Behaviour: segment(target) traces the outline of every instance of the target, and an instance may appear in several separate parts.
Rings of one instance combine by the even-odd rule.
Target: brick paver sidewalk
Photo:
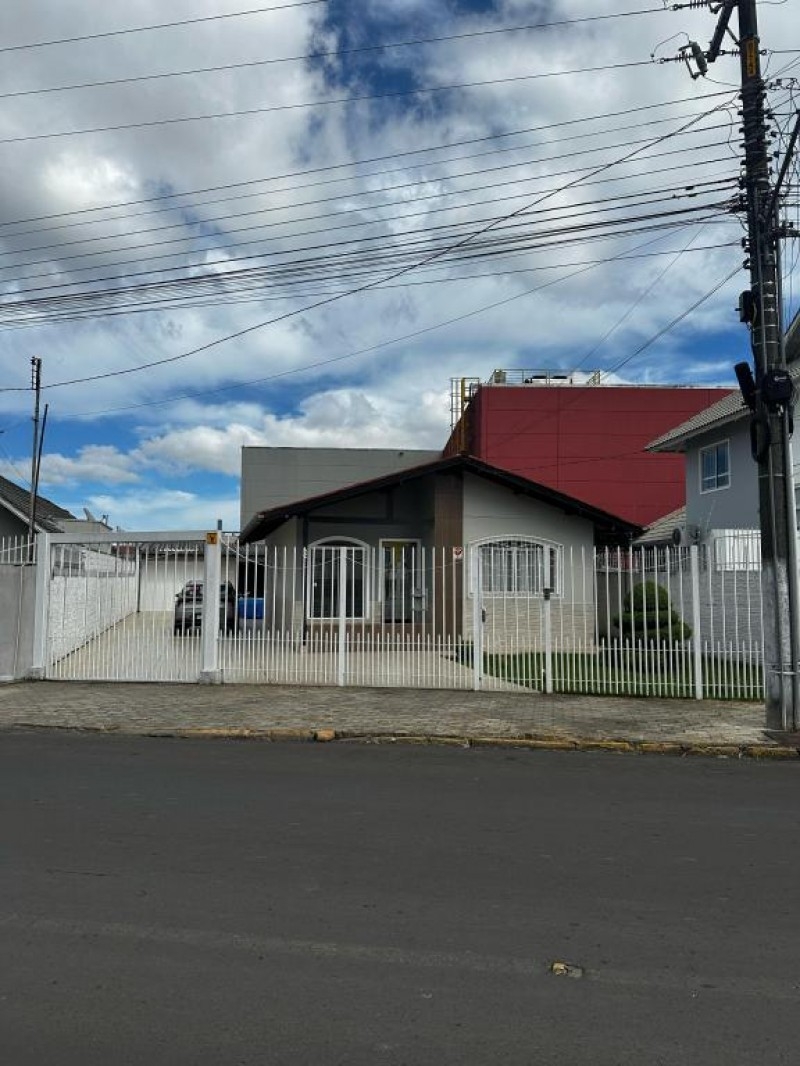
[[[380,736],[384,735],[517,738],[530,737],[567,737],[593,741],[608,740],[742,746],[769,743],[763,733],[764,712],[761,704],[708,701],[621,698],[509,692],[480,693],[448,690],[285,687],[237,685],[209,686],[198,685],[55,682],[24,682],[0,687],[0,728],[24,726],[96,729],[141,734],[205,731],[333,730],[348,735]]]

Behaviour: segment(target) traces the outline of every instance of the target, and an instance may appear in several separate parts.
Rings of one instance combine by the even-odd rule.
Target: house
[[[675,427],[651,442],[648,447],[653,453],[670,453],[683,456],[686,500],[684,525],[688,538],[697,542],[711,538],[723,531],[760,530],[757,466],[752,456],[750,434],[751,413],[738,391]],[[795,468],[800,460],[800,442],[795,434],[790,444]],[[796,384],[800,379],[800,362],[790,364],[789,369]]]
[[[98,520],[85,508],[86,517],[81,519],[40,494],[36,498],[34,527],[36,532],[62,533],[78,529],[87,533],[110,533],[111,528],[105,519]],[[28,536],[31,499],[30,490],[18,485],[4,477],[0,476],[0,538],[22,538]]]
[[[712,616],[716,608],[723,631],[722,647],[732,639],[736,645],[743,639],[753,647],[762,641],[762,603],[758,469],[751,452],[750,426],[752,414],[738,390],[670,429],[647,445],[654,454],[671,454],[684,460],[685,507],[648,527],[639,542],[645,546],[698,545],[698,565],[704,593],[698,614],[704,634],[713,630]],[[785,338],[788,369],[796,383],[800,380],[800,316],[793,323]],[[796,435],[791,442],[793,467],[800,461],[800,444]],[[673,552],[671,566],[686,570],[687,560]],[[725,602],[732,621],[731,631],[725,634],[725,612],[719,606]]]
[[[454,379],[451,396],[451,435],[444,454],[470,454],[489,464],[520,475],[645,527],[685,503],[683,464],[679,456],[666,452],[647,452],[649,442],[731,394],[731,389],[683,386],[622,385],[603,382],[599,373],[586,380],[561,373],[525,370],[496,370],[486,383],[476,379]]]
[[[258,511],[243,529],[240,544],[265,543],[267,625],[278,630],[331,628],[335,622],[361,628],[413,625],[421,635],[470,633],[475,606],[474,591],[479,588],[494,631],[515,629],[521,612],[530,615],[531,605],[552,599],[554,614],[563,633],[576,626],[583,630],[594,610],[592,555],[595,544],[626,543],[641,530],[634,524],[553,489],[471,457],[457,455],[433,460]],[[558,616],[561,603],[572,604],[570,618]]]
[[[682,456],[685,485],[685,516],[683,523],[688,539],[698,542],[714,536],[717,531],[745,530],[756,531],[760,529],[757,468],[752,455],[750,435],[751,412],[738,389],[706,409],[673,426],[648,444],[647,451],[656,454]],[[785,336],[785,347],[787,366],[796,386],[800,380],[800,312],[794,319]],[[796,434],[791,441],[793,466],[796,470],[800,457],[800,443]],[[795,405],[795,421],[799,414]]]
[[[30,503],[30,490],[22,487],[0,475],[0,538],[27,537],[29,529]],[[65,523],[78,521],[73,514],[39,494],[36,501],[35,520],[35,531],[56,532],[63,532]]]

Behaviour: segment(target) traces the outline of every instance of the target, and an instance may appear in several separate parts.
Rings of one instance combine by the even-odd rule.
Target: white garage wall
[[[146,556],[140,560],[140,583],[138,609],[142,612],[169,611],[173,609],[178,591],[189,581],[203,580],[204,572],[204,560],[198,549],[167,558],[155,556]]]
[[[90,574],[61,576],[57,575],[51,578],[49,602],[49,657],[51,662],[55,662],[84,644],[136,610],[137,586],[137,574],[133,571],[121,574]]]

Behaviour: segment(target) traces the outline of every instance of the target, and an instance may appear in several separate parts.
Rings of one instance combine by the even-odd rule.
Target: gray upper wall
[[[372,449],[243,447],[242,454],[240,528],[244,527],[257,512],[273,508],[281,504],[311,497],[346,486],[433,461],[441,458],[441,451],[406,449]]]
[[[716,529],[758,529],[759,518],[757,468],[752,458],[750,447],[749,421],[741,420],[715,429],[702,436],[692,440],[686,450],[686,524],[698,526],[704,534]],[[728,440],[730,448],[730,483],[727,488],[701,492],[700,456],[702,449]]]
[[[750,417],[743,417],[735,421],[711,429],[706,433],[692,438],[685,448],[686,500],[686,524],[698,526],[704,534],[717,529],[758,529],[760,525],[758,480],[758,468],[752,457],[750,442]],[[730,443],[730,483],[727,488],[701,493],[700,457],[702,449],[726,440]],[[800,463],[800,434],[796,433],[791,440],[792,462],[796,472]],[[795,407],[794,417],[796,424],[800,418],[800,402]]]

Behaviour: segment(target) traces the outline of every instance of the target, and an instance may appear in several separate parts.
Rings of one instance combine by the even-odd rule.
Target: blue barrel
[[[250,621],[256,620],[259,621],[264,619],[264,599],[255,597],[241,597],[238,602],[238,617],[243,620]]]

